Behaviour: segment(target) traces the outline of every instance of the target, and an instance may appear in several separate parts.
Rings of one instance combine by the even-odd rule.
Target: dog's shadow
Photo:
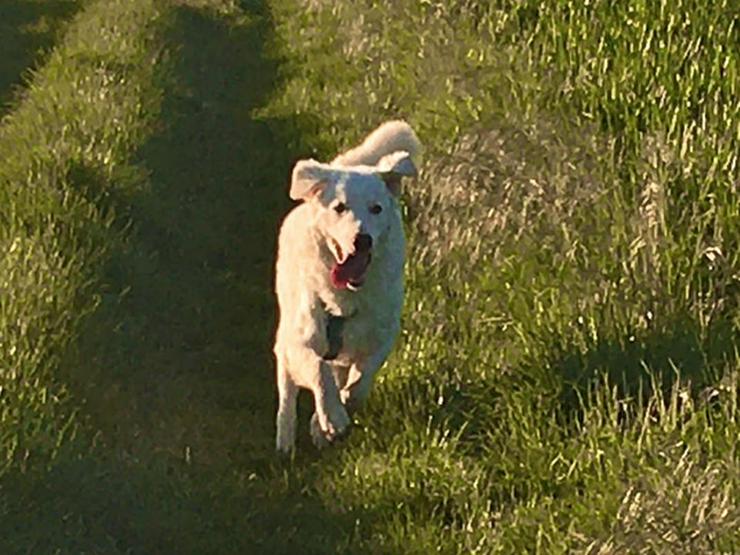
[[[314,471],[300,461],[277,462],[274,452],[275,379],[271,350],[274,328],[273,267],[277,229],[290,204],[286,190],[291,166],[298,157],[316,151],[300,137],[310,137],[319,123],[309,118],[261,119],[255,115],[280,85],[279,60],[269,57],[264,48],[273,40],[271,14],[258,2],[245,6],[250,22],[229,23],[205,9],[179,7],[166,44],[180,46],[169,54],[177,60],[162,86],[166,92],[161,120],[168,125],[139,151],[135,166],[142,175],[142,188],[131,198],[106,189],[106,179],[93,166],[72,166],[69,177],[92,200],[114,214],[123,240],[107,260],[100,306],[90,319],[79,346],[81,365],[66,381],[74,398],[84,400],[79,413],[98,434],[91,458],[62,460],[41,480],[18,476],[14,483],[17,505],[16,538],[43,530],[50,547],[61,537],[69,538],[69,517],[82,523],[89,530],[102,530],[121,552],[332,552],[344,521],[315,497],[303,495],[304,484],[285,483],[286,465],[305,475]],[[86,549],[84,533],[64,548]],[[23,513],[19,504],[34,508]]]

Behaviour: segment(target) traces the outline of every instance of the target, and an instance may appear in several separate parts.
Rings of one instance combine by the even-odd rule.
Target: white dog
[[[368,395],[373,378],[389,354],[400,329],[400,315],[403,298],[403,272],[405,241],[398,203],[401,177],[417,175],[414,158],[420,154],[420,144],[409,124],[391,120],[370,134],[362,144],[326,164],[311,160],[298,161],[293,171],[290,192],[291,199],[304,201],[287,215],[280,230],[276,271],[276,287],[280,316],[274,351],[277,361],[278,406],[276,448],[283,453],[294,447],[298,386],[312,390],[315,401],[315,411],[311,423],[311,435],[318,448],[347,433],[351,422],[349,415]]]

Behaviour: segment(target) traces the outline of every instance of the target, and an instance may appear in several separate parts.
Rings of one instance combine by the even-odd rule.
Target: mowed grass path
[[[11,251],[36,243],[41,253],[57,246],[60,267],[73,266],[76,279],[26,283],[34,295],[59,295],[65,287],[81,287],[80,296],[59,302],[37,317],[46,321],[62,311],[81,311],[58,324],[68,336],[41,341],[38,360],[53,359],[49,367],[34,366],[22,387],[4,386],[16,395],[26,387],[43,388],[54,400],[12,398],[6,412],[27,411],[15,430],[6,418],[8,464],[2,478],[0,551],[4,553],[159,553],[332,552],[336,527],[319,499],[305,498],[273,455],[274,382],[271,349],[274,314],[271,289],[275,236],[281,216],[288,207],[286,189],[291,163],[309,148],[295,139],[299,120],[259,118],[252,115],[278,88],[277,61],[266,52],[273,31],[269,13],[257,4],[244,8],[218,3],[102,2],[95,2],[82,14],[5,129],[7,143],[27,133],[45,142],[64,141],[48,160],[36,160],[31,152],[21,152],[5,167],[10,181],[40,165],[27,190],[17,194],[5,245]],[[89,220],[81,230],[65,229],[61,245],[45,236],[44,226],[65,226],[76,217]],[[117,116],[130,118],[139,131],[122,139],[113,135]],[[5,299],[7,315],[26,298]],[[128,41],[130,52],[116,53],[121,41]],[[65,56],[84,57],[70,68]],[[66,197],[58,208],[53,202],[59,192]],[[297,525],[310,527],[295,539]],[[86,94],[87,108],[74,95]],[[65,136],[64,126],[79,126]],[[64,79],[80,86],[66,89]],[[33,359],[18,369],[31,370]]]
[[[0,128],[0,553],[571,553],[734,553],[740,549],[738,392],[740,203],[738,196],[738,11],[730,4],[680,0],[673,4],[536,2],[364,2],[283,0],[90,0],[65,11],[66,2],[26,2],[71,20]],[[279,461],[273,454],[274,376],[270,351],[275,311],[271,289],[275,234],[289,203],[286,192],[291,165],[300,157],[328,158],[385,119],[400,116],[414,124],[428,150],[421,178],[404,192],[410,239],[407,301],[401,340],[347,443],[318,455],[305,433],[311,401],[304,397],[296,458]],[[16,84],[36,46],[3,75]]]

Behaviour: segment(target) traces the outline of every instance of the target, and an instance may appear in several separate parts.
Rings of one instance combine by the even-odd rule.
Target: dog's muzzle
[[[354,244],[354,252],[343,261],[341,263],[337,262],[332,268],[331,275],[332,284],[339,289],[347,289],[355,290],[360,288],[364,283],[366,274],[372,258],[371,252],[373,241],[371,236],[367,234],[359,234],[355,237]]]

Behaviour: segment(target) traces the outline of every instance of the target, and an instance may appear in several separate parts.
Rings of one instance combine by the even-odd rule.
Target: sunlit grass
[[[419,183],[405,191],[412,242],[404,338],[362,420],[367,430],[344,454],[352,472],[325,470],[325,481],[345,485],[345,510],[362,515],[380,490],[396,508],[385,507],[361,536],[368,552],[612,552],[630,548],[661,552],[692,551],[731,552],[737,544],[736,473],[737,310],[738,232],[737,162],[738,130],[737,70],[737,12],[731,6],[687,3],[649,7],[593,3],[495,3],[484,9],[459,3],[398,3],[386,10],[369,1],[364,11],[340,2],[314,3],[303,18],[285,19],[284,33],[304,39],[292,51],[301,63],[273,110],[301,109],[336,122],[339,144],[347,144],[376,122],[400,113],[419,127],[429,159]],[[442,461],[424,458],[429,476],[461,465],[478,477],[461,478],[461,485],[476,484],[452,513],[453,492],[439,500],[433,485],[422,486],[407,465],[441,449],[399,447],[407,435],[455,438]],[[396,472],[356,462],[379,453]],[[418,497],[401,493],[418,486]],[[715,390],[720,378],[729,390]],[[707,507],[723,507],[707,517]]]

